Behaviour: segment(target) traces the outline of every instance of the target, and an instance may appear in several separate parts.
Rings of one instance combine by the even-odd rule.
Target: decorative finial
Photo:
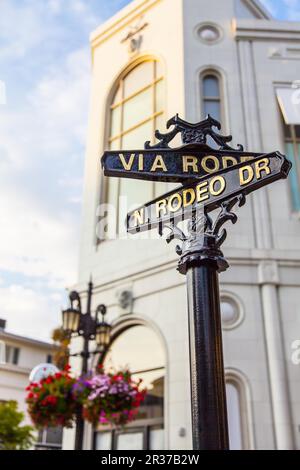
[[[234,150],[243,151],[243,146],[239,144],[237,149],[230,147],[227,143],[232,141],[232,135],[224,136],[219,134],[213,129],[214,127],[221,131],[221,126],[220,122],[208,115],[206,119],[198,123],[190,123],[182,119],[177,114],[167,122],[167,129],[174,125],[174,129],[169,132],[164,134],[157,130],[156,129],[155,136],[159,141],[156,145],[151,145],[149,140],[145,144],[145,149],[166,148],[170,149],[169,143],[180,133],[183,146],[187,146],[191,147],[200,146],[210,148],[207,144],[207,139],[209,135],[215,143],[219,146],[219,150]]]

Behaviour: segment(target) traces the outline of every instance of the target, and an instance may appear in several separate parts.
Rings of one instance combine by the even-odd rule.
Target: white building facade
[[[12,400],[18,402],[18,410],[24,412],[24,424],[33,425],[27,412],[26,397],[27,394],[26,389],[29,383],[29,376],[33,368],[40,364],[51,363],[53,355],[57,347],[52,344],[34,339],[13,334],[6,330],[6,321],[0,318],[0,402],[4,402]],[[62,440],[62,429],[58,428],[46,429],[37,433],[36,448],[55,449],[60,449]]]
[[[299,218],[300,202],[300,121],[298,83],[300,76],[300,23],[274,21],[257,0],[135,0],[91,35],[92,63],[91,104],[86,159],[83,222],[78,288],[83,294],[91,274],[95,285],[94,306],[104,302],[108,308],[107,318],[113,325],[112,343],[105,362],[115,367],[128,365],[137,376],[142,376],[150,389],[148,401],[140,419],[121,432],[86,428],[85,449],[190,449],[192,445],[187,309],[185,278],[176,271],[177,260],[174,244],[167,245],[164,239],[111,239],[113,234],[102,231],[100,203],[121,204],[119,196],[127,196],[129,205],[138,205],[166,192],[175,185],[104,178],[99,159],[105,149],[142,149],[146,140],[154,141],[154,129],[165,132],[165,121],[176,114],[190,122],[201,121],[208,113],[222,122],[222,134],[233,134],[233,146],[241,142],[247,151],[259,152],[282,151],[294,162],[290,179],[267,187],[248,197],[246,205],[238,211],[238,224],[228,227],[228,238],[222,249],[231,267],[220,276],[225,360],[231,447],[238,449],[300,449],[300,368],[292,362],[292,343],[300,337],[300,222]],[[67,431],[64,440],[64,448],[73,448],[73,433]],[[119,226],[125,218],[119,215]]]

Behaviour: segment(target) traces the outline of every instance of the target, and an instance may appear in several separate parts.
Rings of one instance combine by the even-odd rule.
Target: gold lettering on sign
[[[139,171],[143,171],[144,169],[144,156],[143,154],[139,154],[138,161],[138,169]]]
[[[271,169],[269,167],[270,162],[268,158],[264,158],[255,163],[255,171],[256,177],[257,179],[261,179],[262,175],[261,174],[263,171],[267,175],[271,173]]]
[[[196,187],[197,195],[197,202],[200,202],[205,200],[209,198],[208,189],[208,182],[206,181],[201,183]]]
[[[211,195],[216,196],[222,194],[225,189],[226,185],[226,181],[225,181],[224,177],[220,176],[215,176],[210,182],[209,187]],[[219,183],[219,189],[216,189],[216,183]]]
[[[225,156],[225,158],[224,156],[222,160],[223,162],[223,167],[226,168],[229,166],[236,165],[238,163],[236,158],[231,156]],[[232,164],[229,164],[230,163]]]
[[[124,169],[127,171],[130,171],[132,167],[134,160],[135,154],[131,154],[129,159],[127,163],[126,160],[124,156],[124,154],[120,153],[119,156],[120,159]]]
[[[162,156],[161,155],[157,155],[155,158],[154,162],[150,170],[152,172],[156,171],[157,170],[162,170],[165,172],[167,172],[167,169],[164,161]]]
[[[167,212],[166,201],[167,203],[166,199],[162,199],[164,200],[157,201],[156,204],[156,215],[158,219],[161,215],[167,215],[166,214]],[[162,214],[161,213],[162,211]]]
[[[254,174],[254,172],[251,166],[249,165],[247,165],[239,169],[239,175],[240,185],[242,186],[249,183],[253,180]]]
[[[219,170],[220,166],[220,165],[218,160],[216,156],[210,155],[204,157],[201,162],[203,169],[208,173],[213,173]],[[213,168],[209,168],[207,165],[208,160],[209,161],[212,161],[214,165],[214,167]]]
[[[192,170],[195,174],[196,173],[198,172],[197,161],[197,157],[193,156],[183,156],[182,158],[183,168],[183,172],[188,174],[189,168],[192,168]]]
[[[171,196],[168,202],[168,208],[169,212],[175,212],[179,210],[181,208],[182,204],[182,198],[180,194],[179,193],[175,193],[175,194]],[[174,202],[175,200],[175,204],[174,206]]]
[[[183,203],[184,207],[188,206],[194,203],[195,199],[195,193],[194,189],[190,188],[183,191]],[[189,200],[188,198],[189,195]]]
[[[245,163],[244,162],[252,160],[254,157],[252,156],[241,156],[240,161],[241,163]]]
[[[142,209],[136,210],[133,214],[133,224],[134,226],[138,226],[139,224],[143,224],[144,222],[144,208],[140,208]]]

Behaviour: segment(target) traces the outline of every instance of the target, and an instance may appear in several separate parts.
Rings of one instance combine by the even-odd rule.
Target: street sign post
[[[165,134],[156,131],[156,137],[160,142],[152,147],[147,141],[143,151],[131,151],[105,152],[102,158],[102,165],[107,176],[113,176],[158,181],[179,182],[183,185],[129,213],[126,222],[128,232],[132,234],[143,231],[158,228],[160,235],[167,227],[170,231],[167,241],[178,240],[182,241],[182,247],[176,246],[176,252],[180,257],[177,270],[186,276],[187,281],[191,389],[193,449],[198,450],[227,450],[229,445],[222,340],[218,273],[226,270],[229,266],[220,248],[227,235],[223,226],[228,220],[236,224],[237,216],[232,211],[235,205],[243,206],[248,194],[277,180],[287,177],[292,164],[279,152],[263,154],[245,152],[240,144],[236,150],[228,145],[233,137],[220,135],[215,129],[221,129],[220,123],[209,116],[205,120],[195,124],[188,123],[176,116],[168,121],[167,128],[174,128]],[[182,146],[175,149],[170,148],[169,144],[177,135],[181,134]],[[188,230],[185,234],[177,225],[181,220],[188,220]],[[220,211],[213,222],[209,214],[218,207]],[[212,142],[213,147],[207,144]]]

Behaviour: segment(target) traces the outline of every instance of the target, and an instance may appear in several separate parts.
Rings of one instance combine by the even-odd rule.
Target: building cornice
[[[8,372],[16,374],[26,375],[27,376],[30,374],[31,370],[30,368],[23,367],[17,366],[19,365],[8,364],[4,364],[0,363],[0,371],[4,372]],[[2,388],[2,385],[1,386]]]
[[[269,11],[262,5],[260,1],[256,0],[242,0],[243,3],[259,18],[265,19],[268,20],[272,19],[272,17]]]
[[[99,26],[96,30],[91,33],[90,38],[90,42],[92,50],[101,44],[109,39],[114,35],[129,25],[130,23],[138,18],[152,8],[163,0],[135,0],[125,7],[103,24]]]
[[[171,271],[173,274],[171,286],[185,284],[185,276],[177,277],[176,272],[176,268],[179,260],[172,255],[154,266],[147,266],[143,265],[143,270],[138,270],[133,267],[124,273],[116,272],[114,276],[111,272],[105,278],[105,275],[100,279],[95,278],[94,287],[94,292],[99,294],[108,290],[120,288],[125,283],[138,281],[166,272]],[[262,250],[254,249],[250,250],[227,248],[226,253],[226,258],[231,266],[242,267],[257,268],[263,262],[273,262],[277,263],[279,268],[295,269],[300,269],[300,252],[295,250],[290,252],[275,250]],[[86,292],[86,283],[79,283],[72,287],[77,290],[84,296]],[[294,285],[300,285],[298,280]],[[160,290],[163,290],[167,287],[165,286]]]
[[[53,350],[57,348],[57,346],[53,344],[31,338],[25,337],[8,332],[0,329],[0,340],[8,340],[21,344],[28,345],[39,348],[47,350]]]
[[[268,41],[300,41],[300,22],[278,21],[262,20],[234,19],[232,22],[233,33],[236,40]]]

